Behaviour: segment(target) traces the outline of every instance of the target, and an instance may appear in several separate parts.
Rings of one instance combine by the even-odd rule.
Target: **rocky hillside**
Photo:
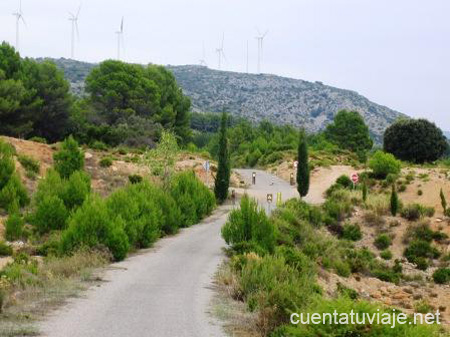
[[[320,82],[311,82],[272,75],[261,75],[219,71],[200,66],[169,66],[187,96],[191,97],[193,110],[200,112],[220,112],[225,109],[234,115],[244,117],[255,122],[266,119],[279,124],[289,124],[297,126],[303,126],[308,130],[314,132],[322,129],[332,120],[335,113],[342,109],[351,109],[359,111],[364,117],[369,126],[374,139],[379,142],[385,128],[403,114],[373,102],[353,91],[341,89],[325,85]],[[54,60],[65,72],[72,84],[73,91],[79,95],[83,95],[83,80],[95,64],[80,62],[64,59]]]

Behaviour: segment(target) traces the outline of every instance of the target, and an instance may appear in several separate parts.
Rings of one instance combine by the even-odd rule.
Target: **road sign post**
[[[256,183],[256,172],[253,172],[252,175],[252,184],[255,185]]]
[[[291,186],[295,185],[294,177],[294,173],[291,173],[290,176],[290,184]]]
[[[269,213],[271,213],[271,204],[273,200],[273,195],[271,194],[267,194],[267,200]]]
[[[208,159],[203,165],[204,168],[206,173],[206,185],[209,186],[208,179],[209,181],[209,176],[210,162]]]
[[[355,189],[356,185],[359,181],[359,177],[358,173],[354,173],[351,175],[351,179],[353,183],[353,189]]]

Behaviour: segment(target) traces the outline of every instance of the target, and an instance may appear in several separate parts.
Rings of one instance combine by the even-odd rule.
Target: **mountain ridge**
[[[358,111],[362,115],[369,127],[372,137],[377,143],[381,143],[384,130],[397,119],[407,116],[397,111],[371,101],[357,92],[352,90],[338,88],[318,82],[312,82],[269,74],[251,74],[228,71],[220,71],[197,65],[186,65],[180,66],[166,65],[172,71],[184,93],[191,98],[193,111],[200,112],[220,112],[225,109],[233,115],[246,118],[255,123],[265,119],[278,124],[288,124],[298,127],[303,127],[310,132],[316,132],[324,129],[333,119],[335,114],[340,110],[345,109]],[[96,64],[60,58],[61,59],[49,59],[54,62],[64,71],[66,76],[71,83],[72,91],[79,96],[84,94],[84,79]]]

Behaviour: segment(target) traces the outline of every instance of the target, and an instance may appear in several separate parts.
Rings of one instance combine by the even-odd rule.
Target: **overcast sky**
[[[314,81],[320,81],[333,86],[354,90],[376,102],[415,117],[425,117],[434,121],[445,130],[450,130],[449,82],[450,78],[450,0],[187,0],[83,0],[79,19],[79,40],[76,45],[75,59],[96,62],[116,57],[117,44],[115,32],[119,29],[121,17],[125,16],[125,61],[144,63],[173,64],[198,64],[202,56],[202,43],[205,47],[205,58],[209,67],[217,68],[218,62],[215,50],[220,44],[223,32],[225,36],[224,50],[227,60],[221,68],[233,71],[246,71],[246,41],[249,45],[249,72],[255,72],[257,56],[256,27],[262,32],[268,31],[264,44],[263,72]],[[70,27],[68,11],[77,12],[80,0],[22,0],[22,10],[27,26],[20,25],[20,53],[32,57],[70,57]],[[12,14],[18,8],[18,0],[0,0],[0,39],[15,44],[15,18]]]

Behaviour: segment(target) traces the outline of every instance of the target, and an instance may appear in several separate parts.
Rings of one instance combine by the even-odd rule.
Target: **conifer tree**
[[[440,191],[441,204],[443,208],[444,214],[446,214],[447,208],[447,203],[442,187]]]
[[[390,208],[392,216],[396,216],[398,212],[399,205],[399,201],[397,192],[394,183],[392,186],[392,190],[390,202]]]
[[[228,195],[228,190],[230,182],[230,176],[231,172],[229,155],[227,133],[227,125],[228,117],[226,113],[227,112],[223,112],[219,134],[219,140],[218,167],[217,174],[215,180],[215,187],[214,189],[215,195],[218,201],[221,202],[225,201]]]
[[[306,138],[304,130],[301,130],[299,140],[297,162],[298,160],[297,171],[297,189],[301,197],[307,196],[309,190],[310,178],[310,174],[308,154],[308,150]]]

